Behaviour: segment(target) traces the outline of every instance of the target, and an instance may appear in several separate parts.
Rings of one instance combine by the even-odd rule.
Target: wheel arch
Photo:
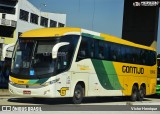
[[[134,83],[132,87],[134,86],[138,86],[137,87],[139,90],[139,85],[136,81],[136,83]]]
[[[72,100],[74,104],[80,104],[82,102],[83,98],[84,96],[85,98],[85,83],[83,81],[79,81],[75,84],[73,96]]]
[[[86,91],[86,86],[84,81],[78,81],[75,86],[74,88],[75,90],[76,85],[80,84],[84,90],[84,97],[86,93],[85,89]]]
[[[142,86],[142,87],[146,88],[146,84],[144,83],[142,83],[140,87]]]
[[[147,87],[145,83],[142,83],[140,87],[144,87],[145,91],[145,96],[147,93]]]
[[[136,86],[139,91],[139,84],[136,82],[132,84],[134,85],[131,86],[130,94],[132,94],[132,90],[133,86]]]
[[[138,93],[139,87],[138,83],[134,83],[132,86],[131,93],[131,98],[130,96],[131,100],[132,102],[133,100],[133,102],[137,100],[138,96]]]

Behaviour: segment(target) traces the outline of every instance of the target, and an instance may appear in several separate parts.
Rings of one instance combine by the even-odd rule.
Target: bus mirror
[[[57,43],[52,49],[52,59],[58,58],[57,57],[58,51],[60,47],[71,44],[68,42],[60,42],[62,43]]]
[[[5,46],[4,47],[2,51],[2,58],[1,58],[3,62],[5,60],[7,52],[7,49],[14,46],[16,44],[13,43],[11,44],[9,44]]]

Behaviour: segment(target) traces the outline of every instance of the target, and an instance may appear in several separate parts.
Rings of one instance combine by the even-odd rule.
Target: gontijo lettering
[[[123,73],[127,73],[140,74],[144,74],[144,68],[140,67],[128,66],[123,65],[122,67],[122,71]]]

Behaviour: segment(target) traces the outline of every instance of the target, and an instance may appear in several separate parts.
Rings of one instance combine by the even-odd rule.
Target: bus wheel
[[[141,86],[139,91],[138,94],[138,101],[143,101],[144,97],[145,97],[146,91],[145,87]]]
[[[131,101],[136,101],[138,97],[138,90],[137,86],[134,85],[132,88]]]
[[[80,104],[82,102],[84,95],[84,90],[80,84],[77,84],[74,91],[73,99],[73,103],[76,104]]]

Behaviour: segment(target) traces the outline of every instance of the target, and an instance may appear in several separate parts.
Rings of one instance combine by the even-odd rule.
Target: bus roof
[[[120,38],[110,35],[96,32],[92,31],[79,28],[67,27],[63,27],[59,28],[43,28],[32,30],[25,32],[20,35],[21,38],[35,38],[39,37],[37,38],[52,37],[56,37],[63,36],[67,34],[77,34],[81,35],[80,34],[89,36],[96,39],[99,39],[107,41],[116,43],[120,44],[127,45],[131,46],[145,49],[150,50],[156,51],[155,50],[155,49],[151,47],[146,46],[134,43]]]
[[[80,34],[81,29],[79,28],[74,28],[66,27],[62,27],[60,28],[43,28],[31,30],[26,32],[22,33],[20,37],[24,37],[31,38],[36,37],[37,39],[37,37],[41,38],[48,37],[53,37],[62,36],[68,33],[73,32],[79,32]]]

